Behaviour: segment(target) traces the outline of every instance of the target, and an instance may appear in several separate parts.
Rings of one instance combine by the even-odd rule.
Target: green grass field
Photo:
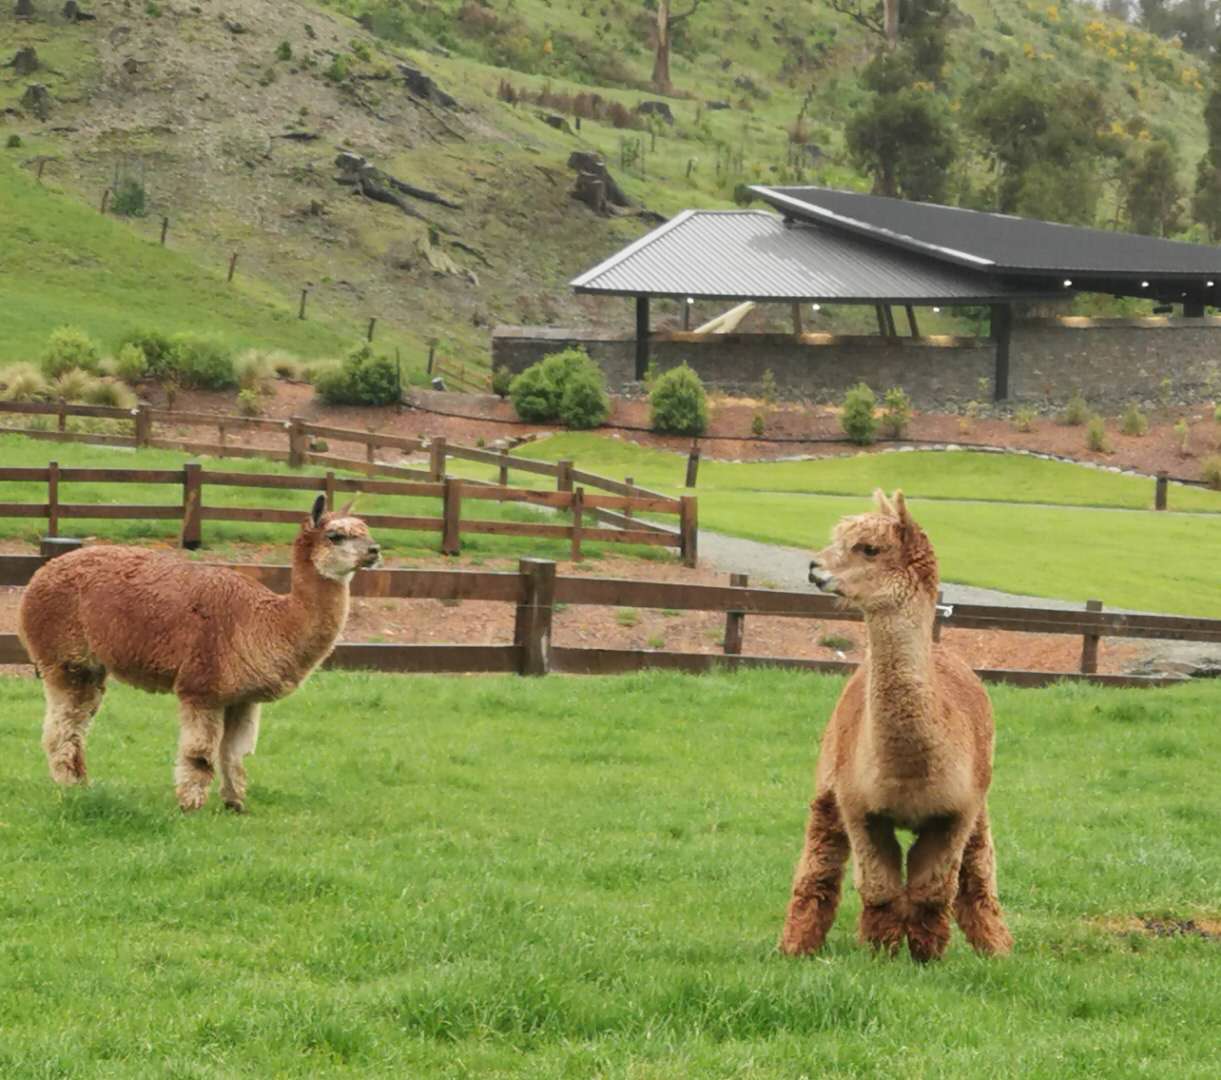
[[[1221,494],[1198,489],[1174,488],[1171,504],[1200,513],[1135,512],[1152,493],[1152,482],[1063,463],[999,454],[912,452],[809,461],[745,464],[702,461],[697,490],[701,528],[764,542],[812,548],[822,547],[839,517],[869,510],[871,490],[901,488],[912,495],[912,510],[934,542],[944,580],[1029,594],[1075,600],[1101,599],[1109,606],[1221,618],[1221,596],[1216,587],[1216,552],[1221,541]],[[522,446],[516,453],[549,460],[571,458],[613,478],[631,474],[637,483],[677,494],[685,469],[685,456],[643,449],[629,442],[584,435],[563,435]]]
[[[928,968],[872,958],[853,941],[858,902],[850,887],[825,954],[795,962],[773,952],[801,835],[817,739],[840,682],[799,673],[757,672],[699,678],[654,674],[613,679],[417,678],[324,672],[288,701],[269,707],[251,773],[250,815],[237,819],[216,808],[183,818],[170,790],[175,734],[172,699],[113,689],[89,744],[93,787],[60,793],[48,779],[38,742],[42,695],[34,680],[0,679],[0,835],[6,871],[0,902],[0,1073],[7,1077],[725,1077],[1216,1077],[1221,1018],[1214,1005],[1221,961],[1217,942],[1193,937],[1152,938],[1121,927],[1129,918],[1215,919],[1221,912],[1221,791],[1198,767],[1221,754],[1217,687],[1203,682],[1169,690],[993,689],[999,733],[992,803],[1002,898],[1017,944],[1011,959],[980,961],[957,934],[945,962]]]

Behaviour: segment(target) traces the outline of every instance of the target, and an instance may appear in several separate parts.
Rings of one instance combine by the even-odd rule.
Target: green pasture
[[[992,808],[1002,899],[1017,945],[1009,959],[977,959],[957,933],[945,961],[927,968],[872,957],[853,940],[858,901],[850,886],[826,951],[816,959],[786,960],[774,951],[801,836],[819,733],[841,683],[801,673],[763,671],[697,678],[657,673],[608,679],[442,678],[323,672],[287,701],[268,707],[251,774],[250,815],[236,818],[213,805],[184,817],[173,800],[174,700],[112,688],[89,743],[90,788],[60,791],[49,780],[37,738],[43,704],[36,680],[0,679],[0,842],[6,881],[0,898],[0,1073],[6,1077],[265,1077],[794,1078],[798,1077],[1215,1078],[1221,1023],[1215,1000],[1221,962],[1217,940],[1140,933],[1142,920],[1205,920],[1221,916],[1221,790],[1199,767],[1221,755],[1216,685],[1121,691],[1068,685],[1033,692],[993,688],[999,730]]]
[[[283,475],[292,472],[284,465],[261,459],[202,458],[170,451],[148,450],[130,451],[86,445],[36,441],[17,435],[0,435],[0,465],[42,467],[54,459],[64,468],[180,469],[186,460],[199,460],[206,470]],[[182,487],[170,484],[60,483],[60,503],[89,504],[157,505],[182,507]],[[179,535],[181,519],[133,521],[65,517],[59,526],[61,535],[96,536],[120,542],[172,541]],[[276,523],[204,521],[201,558],[214,558],[216,549],[236,542],[287,546],[292,540],[296,526]],[[204,485],[204,506],[255,507],[300,510],[304,519],[318,493],[304,491]],[[568,559],[571,545],[565,540],[466,533],[460,538],[465,555],[525,555]],[[514,521],[565,524],[567,517],[519,504],[464,499],[462,520]],[[441,517],[441,499],[361,494],[356,509],[361,514]],[[378,528],[375,533],[388,557],[415,557],[437,554],[441,533]],[[35,544],[46,532],[45,518],[11,518],[0,515],[0,539],[16,539]],[[0,502],[47,503],[47,485],[40,482],[0,482]],[[610,552],[646,558],[670,558],[667,549],[583,542],[582,554],[593,559]],[[327,471],[319,466],[297,470],[303,475],[322,476]],[[337,506],[352,497],[337,492]]]

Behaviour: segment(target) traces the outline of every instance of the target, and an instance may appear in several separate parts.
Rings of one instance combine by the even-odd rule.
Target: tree
[[[655,60],[652,76],[652,84],[659,93],[670,94],[673,89],[670,72],[671,35],[674,27],[694,14],[702,0],[693,0],[690,8],[680,14],[673,14],[670,9],[671,0],[657,0]]]
[[[846,144],[854,163],[874,177],[874,191],[880,194],[924,201],[939,201],[945,199],[949,168],[957,153],[949,112],[942,98],[931,92],[906,87],[891,93],[875,93],[866,105],[852,115],[845,130]]]
[[[1221,50],[1214,53],[1211,65],[1212,88],[1204,110],[1204,118],[1208,136],[1208,147],[1198,164],[1192,211],[1195,220],[1206,228],[1211,239],[1215,242],[1221,239]]]
[[[1176,153],[1168,141],[1158,139],[1146,144],[1142,152],[1138,152],[1125,176],[1125,202],[1129,226],[1135,232],[1166,237],[1178,227],[1183,192],[1178,179],[1178,162]]]

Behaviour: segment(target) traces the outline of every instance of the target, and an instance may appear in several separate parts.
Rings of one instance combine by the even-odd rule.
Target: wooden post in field
[[[53,537],[57,536],[59,523],[59,497],[58,493],[59,479],[59,466],[57,461],[51,461],[48,465],[48,526],[47,535]]]
[[[368,464],[373,465],[375,462],[375,455],[376,443],[373,437],[374,433],[370,431],[368,440],[366,442],[366,459]]]
[[[693,496],[682,496],[681,501],[680,524],[680,548],[684,564],[687,568],[695,568],[698,564],[698,499]]]
[[[741,611],[729,611],[726,615],[726,619],[723,650],[726,655],[740,655],[742,651],[744,634],[744,622],[745,614]],[[749,583],[748,574],[730,574],[730,586],[735,587],[747,587]]]
[[[528,676],[539,676],[547,674],[550,668],[550,651],[556,578],[556,565],[551,561],[535,559],[523,559],[518,563],[523,585],[523,598],[516,610],[514,644],[521,649],[520,674]]]
[[[149,447],[152,431],[152,419],[148,403],[142,402],[133,410],[134,422],[134,435],[136,447],[145,448]]]
[[[374,335],[375,326],[377,321],[377,317],[370,317],[367,330],[367,341],[372,342]]]
[[[226,426],[224,420],[218,420],[218,439],[219,449],[218,456],[224,459],[226,444]]]
[[[1098,656],[1100,635],[1090,634],[1084,634],[1083,639],[1080,667],[1081,673],[1092,674],[1097,673]],[[1103,608],[1103,602],[1099,600],[1089,600],[1086,604],[1086,612],[1101,612]]]
[[[436,340],[429,342],[429,347],[426,370],[427,375],[431,377],[433,373],[434,367],[435,352],[436,346]]]
[[[302,288],[299,310],[299,320],[305,320],[306,316],[306,306],[309,289],[307,288]]]
[[[66,408],[66,402],[64,398],[60,397],[57,403],[57,429],[60,433],[66,431],[66,421],[67,417]]]
[[[1168,481],[1169,475],[1167,471],[1162,470],[1157,473],[1155,489],[1155,510],[1164,512],[1167,508],[1168,498]]]
[[[111,193],[111,189],[109,187],[104,190],[101,202],[100,211],[101,215],[105,215],[107,211]]]
[[[233,279],[238,258],[238,252],[234,252],[231,256],[228,267],[227,279],[227,283],[231,283]]]
[[[509,463],[510,456],[507,449],[500,450],[500,457],[499,476],[498,481],[500,486],[508,486],[509,482]]]
[[[160,237],[160,242],[161,246],[165,246],[168,229],[169,221],[168,217],[163,217],[162,221]]]
[[[445,479],[446,471],[446,439],[440,435],[431,439],[429,447],[430,453],[430,473],[432,482],[440,482]]]
[[[189,550],[195,550],[202,544],[202,521],[201,508],[202,496],[201,465],[196,462],[187,462],[184,468],[183,493],[183,514],[181,546]]]
[[[582,558],[581,553],[581,540],[584,491],[584,487],[579,487],[573,492],[570,506],[572,519],[571,556],[572,562],[580,562]]]
[[[443,506],[443,519],[444,523],[441,550],[443,554],[452,556],[460,554],[460,525],[462,490],[462,481],[454,477],[445,477],[444,481]]]
[[[44,157],[39,159],[38,163],[37,180],[40,185],[42,184],[43,173],[48,159]]]
[[[692,489],[696,488],[701,451],[697,440],[693,440],[692,446],[688,457],[685,487]]]
[[[332,512],[334,508],[335,482],[335,474],[333,470],[328,470],[325,475],[325,503],[327,512]]]
[[[305,464],[305,458],[307,443],[305,433],[303,429],[304,421],[298,417],[292,417],[288,424],[289,446],[289,467],[300,468]]]
[[[630,490],[626,493],[628,498],[634,498],[634,478],[629,476],[625,478],[625,486]],[[630,519],[633,514],[633,508],[629,505],[624,508],[623,513],[625,517]]]
[[[573,460],[561,460],[556,462],[557,473],[556,476],[556,490],[562,492],[566,491],[570,493],[573,489],[573,482],[572,473],[574,466]]]

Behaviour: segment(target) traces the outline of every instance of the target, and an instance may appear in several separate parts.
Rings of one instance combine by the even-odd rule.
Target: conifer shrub
[[[708,413],[707,396],[702,382],[697,373],[684,362],[680,367],[671,368],[656,378],[650,394],[651,427],[658,432],[696,436],[703,434],[708,427]]]

